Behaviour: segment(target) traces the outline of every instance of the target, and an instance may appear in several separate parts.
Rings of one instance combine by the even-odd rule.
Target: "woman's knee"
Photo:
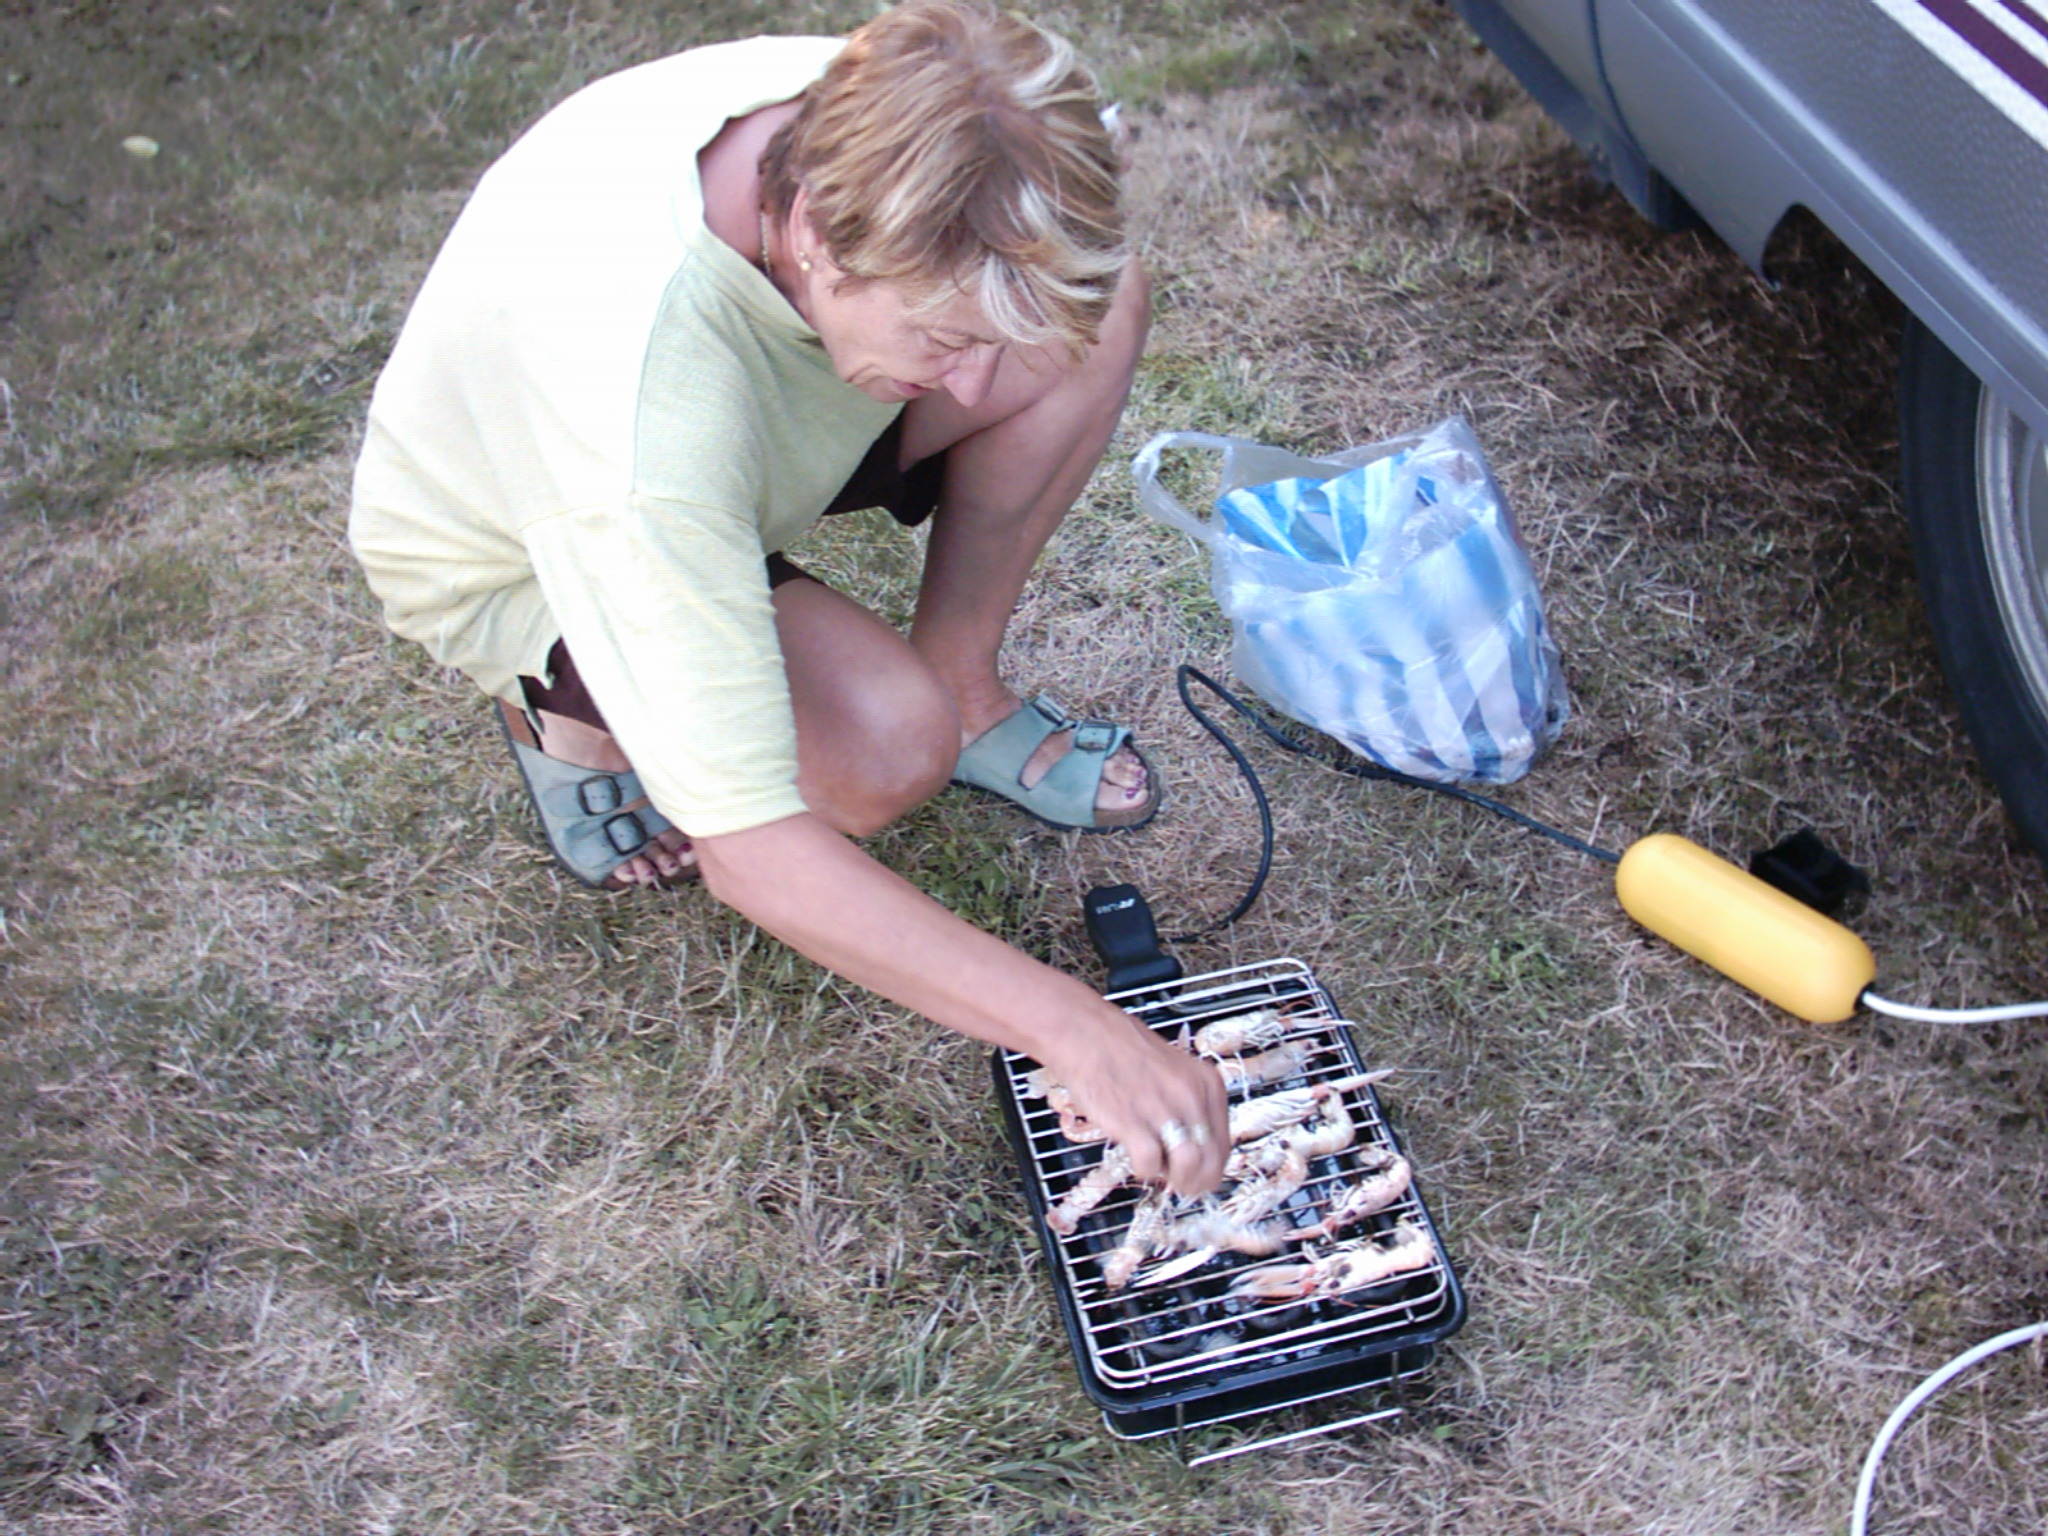
[[[840,832],[859,836],[875,832],[936,793],[949,779],[957,758],[960,726],[949,692],[936,673],[896,630],[842,594],[813,580],[798,580],[779,585],[774,594],[777,624],[797,725],[798,786],[808,807]]]
[[[1083,414],[1091,419],[1105,413],[1112,417],[1120,413],[1131,386],[1149,334],[1151,304],[1149,275],[1135,257],[1127,263],[1110,307],[1101,322],[1096,340],[1076,366],[1064,372],[1052,392],[1088,402]]]
[[[855,837],[876,833],[939,793],[949,783],[958,758],[961,728],[949,695],[937,678],[921,670],[893,676],[885,686],[863,690],[846,699],[832,748],[806,764],[804,791],[807,803],[839,831]]]
[[[1123,407],[1145,347],[1150,321],[1150,282],[1141,262],[1129,260],[1094,344],[1078,356],[1051,345],[1032,355],[1007,355],[998,368],[996,382],[974,408],[967,408],[942,390],[919,397],[905,408],[900,443],[905,466],[917,463],[970,440],[1024,431],[1050,431],[1057,437],[1107,436]]]
[[[1104,354],[1105,366],[1122,373],[1127,386],[1147,342],[1151,313],[1151,291],[1149,275],[1140,261],[1134,257],[1125,266],[1115,297],[1103,322],[1097,350]]]

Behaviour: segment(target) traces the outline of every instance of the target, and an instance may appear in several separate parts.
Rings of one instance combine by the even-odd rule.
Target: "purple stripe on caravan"
[[[2035,9],[2027,0],[1998,0],[2003,8],[2044,36],[2048,38],[2048,16]]]
[[[2048,67],[2035,57],[1965,0],[1918,0],[1923,8],[1943,22],[2043,106],[2048,108]]]

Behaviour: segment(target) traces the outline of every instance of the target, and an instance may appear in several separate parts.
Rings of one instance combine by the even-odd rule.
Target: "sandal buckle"
[[[636,813],[626,812],[610,818],[603,823],[603,832],[612,849],[621,856],[630,856],[644,848],[651,839]]]
[[[622,790],[616,778],[609,775],[597,775],[579,782],[576,787],[577,801],[585,815],[602,816],[619,810],[624,802]]]
[[[1099,752],[1108,750],[1115,740],[1117,728],[1113,723],[1101,720],[1081,720],[1073,723],[1073,748],[1088,752]]]

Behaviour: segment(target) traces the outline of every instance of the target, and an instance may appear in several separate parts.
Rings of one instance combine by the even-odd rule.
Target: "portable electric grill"
[[[1112,1433],[1127,1439],[1150,1438],[1248,1418],[1411,1378],[1431,1363],[1435,1345],[1463,1325],[1463,1291],[1415,1187],[1345,1234],[1349,1239],[1393,1232],[1403,1222],[1427,1235],[1432,1254],[1429,1264],[1370,1287],[1303,1300],[1249,1301],[1230,1295],[1231,1282],[1252,1267],[1305,1259],[1327,1248],[1296,1248],[1264,1258],[1221,1253],[1176,1278],[1162,1265],[1113,1290],[1104,1277],[1103,1260],[1119,1245],[1143,1190],[1128,1185],[1103,1201],[1064,1238],[1047,1225],[1047,1215],[1101,1157],[1102,1145],[1068,1141],[1057,1115],[1027,1080],[1037,1063],[1002,1050],[992,1057],[997,1093],[1083,1385]],[[1296,1076],[1233,1094],[1233,1100],[1359,1076],[1367,1067],[1327,992],[1302,962],[1282,958],[1109,996],[1152,1028],[1174,1037],[1212,1021],[1263,1009],[1276,1009],[1286,1019],[1287,1037],[1319,1048]],[[1358,1132],[1352,1148],[1312,1160],[1309,1178],[1279,1211],[1296,1230],[1315,1226],[1344,1187],[1369,1175],[1375,1152],[1401,1150],[1370,1085],[1342,1095]],[[1197,1463],[1396,1414],[1401,1406],[1382,1402],[1364,1413],[1192,1459]]]

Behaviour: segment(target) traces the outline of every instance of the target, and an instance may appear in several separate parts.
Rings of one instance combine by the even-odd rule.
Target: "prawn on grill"
[[[1121,1243],[1103,1259],[1105,1288],[1118,1291],[1135,1278],[1142,1287],[1180,1278],[1223,1252],[1261,1258],[1277,1254],[1300,1236],[1284,1218],[1275,1217],[1249,1224],[1234,1222],[1213,1206],[1175,1219],[1170,1217],[1171,1202],[1162,1191],[1153,1191],[1138,1203]],[[1181,1255],[1143,1274],[1135,1273],[1147,1256]]]
[[[1151,1189],[1135,1203],[1122,1240],[1103,1260],[1104,1284],[1110,1291],[1124,1288],[1147,1257],[1181,1254],[1186,1257],[1141,1278],[1146,1285],[1187,1272],[1223,1251],[1261,1258],[1278,1252],[1297,1235],[1285,1220],[1273,1219],[1273,1213],[1307,1179],[1307,1163],[1286,1143],[1275,1143],[1259,1166],[1243,1165],[1236,1189],[1224,1201],[1204,1200],[1185,1216],[1170,1217],[1172,1202],[1163,1188]]]
[[[1052,1078],[1046,1068],[1040,1067],[1027,1074],[1024,1080],[1027,1092],[1046,1101],[1048,1108],[1058,1116],[1061,1133],[1068,1141],[1083,1144],[1107,1140],[1107,1133],[1097,1126],[1075,1105],[1071,1091],[1063,1084]]]
[[[1081,1220],[1113,1192],[1132,1179],[1133,1169],[1130,1155],[1121,1145],[1112,1143],[1105,1146],[1101,1159],[1089,1169],[1048,1213],[1046,1219],[1047,1226],[1060,1235],[1070,1235],[1076,1231]]]
[[[1413,1170],[1408,1159],[1385,1148],[1377,1148],[1366,1154],[1370,1164],[1346,1187],[1335,1193],[1321,1220],[1299,1234],[1305,1241],[1334,1237],[1339,1231],[1389,1207],[1406,1194],[1412,1182]]]
[[[1278,1168],[1287,1151],[1288,1143],[1280,1134],[1274,1134],[1235,1146],[1226,1160],[1223,1177],[1225,1184],[1236,1185],[1268,1175]]]
[[[1409,1273],[1427,1268],[1434,1262],[1434,1247],[1426,1233],[1410,1222],[1400,1222],[1384,1244],[1375,1238],[1357,1239],[1334,1247],[1311,1261],[1260,1266],[1238,1275],[1229,1288],[1230,1296],[1253,1302],[1305,1300],[1314,1297],[1334,1297],[1350,1291],[1370,1287]]]
[[[1316,1040],[1293,1040],[1254,1055],[1219,1059],[1215,1063],[1229,1092],[1238,1093],[1265,1086],[1304,1073],[1314,1055],[1334,1048]]]
[[[1336,1135],[1340,1120],[1348,1146],[1351,1120],[1341,1104],[1342,1095],[1391,1076],[1391,1068],[1242,1101],[1230,1109],[1231,1141],[1240,1144],[1240,1153],[1233,1153],[1233,1162],[1250,1149],[1241,1146],[1301,1126],[1312,1117],[1327,1124],[1325,1130],[1309,1133],[1318,1137]],[[1077,1231],[1080,1221],[1110,1194],[1134,1177],[1130,1153],[1119,1144],[1106,1142],[1102,1156],[1047,1213],[1046,1223],[1057,1235],[1068,1236]],[[1058,1086],[1042,1078],[1038,1085],[1050,1090]],[[1232,1174],[1227,1166],[1226,1177],[1241,1180],[1242,1174]]]
[[[1250,1225],[1231,1222],[1221,1212],[1212,1210],[1195,1213],[1176,1224],[1156,1251],[1163,1254],[1189,1248],[1204,1255],[1204,1260],[1224,1251],[1254,1257],[1264,1257],[1277,1253],[1298,1235],[1284,1218],[1270,1218]]]
[[[1129,1223],[1120,1244],[1105,1256],[1102,1263],[1102,1274],[1105,1288],[1112,1291],[1124,1288],[1138,1268],[1154,1251],[1168,1228],[1168,1195],[1163,1186],[1147,1190],[1134,1205]]]
[[[1295,1235],[1286,1219],[1276,1219],[1276,1213],[1309,1178],[1307,1158],[1286,1139],[1277,1136],[1233,1153],[1225,1174],[1236,1184],[1227,1198],[1206,1198],[1194,1212],[1174,1223],[1154,1246],[1160,1255],[1179,1254],[1144,1277],[1149,1284],[1174,1279],[1201,1267],[1220,1252],[1231,1251],[1257,1256],[1274,1253]]]
[[[1213,1021],[1195,1032],[1185,1041],[1196,1054],[1214,1059],[1242,1055],[1278,1044],[1292,1027],[1289,1019],[1274,1009],[1263,1008]]]
[[[1293,1146],[1283,1142],[1271,1163],[1240,1183],[1217,1206],[1218,1214],[1232,1227],[1245,1227],[1257,1224],[1275,1213],[1307,1180],[1309,1171],[1307,1159]]]
[[[1073,1235],[1082,1219],[1117,1189],[1134,1178],[1131,1156],[1121,1144],[1107,1143],[1100,1160],[1086,1172],[1049,1211],[1045,1222],[1057,1235]],[[1301,1090],[1238,1106],[1239,1111],[1280,1098],[1290,1102],[1275,1112],[1275,1124],[1255,1132],[1258,1137],[1269,1136],[1273,1129],[1287,1129],[1309,1116],[1339,1085]],[[1287,1154],[1286,1143],[1276,1141],[1271,1148],[1259,1149],[1257,1156],[1252,1156],[1254,1149],[1242,1148],[1233,1153],[1225,1175],[1235,1181],[1265,1173],[1267,1164]],[[1232,1111],[1233,1138],[1240,1141],[1254,1138],[1237,1133],[1237,1111]]]
[[[1356,1139],[1357,1131],[1356,1123],[1340,1098],[1334,1095],[1319,1104],[1316,1114],[1284,1134],[1287,1144],[1306,1159],[1337,1155],[1350,1148]]]
[[[1252,1257],[1265,1257],[1279,1252],[1299,1235],[1284,1217],[1273,1217],[1248,1225],[1231,1221],[1219,1208],[1202,1209],[1172,1224],[1155,1246],[1155,1253],[1176,1255],[1138,1277],[1140,1284],[1148,1286],[1170,1282],[1198,1270],[1221,1253],[1230,1252]]]
[[[1193,1213],[1169,1224],[1162,1219],[1155,1222],[1142,1199],[1132,1218],[1132,1227],[1149,1226],[1148,1252],[1179,1253],[1192,1246],[1230,1246],[1208,1234],[1215,1231],[1230,1232],[1260,1222],[1306,1181],[1307,1164],[1286,1141],[1273,1136],[1253,1145],[1235,1148],[1226,1164],[1225,1180],[1236,1187],[1223,1202],[1208,1196],[1195,1206]],[[1071,1233],[1084,1215],[1117,1186],[1106,1181],[1118,1175],[1103,1172],[1100,1164],[1084,1176],[1048,1216],[1047,1222],[1056,1232]],[[1214,1223],[1199,1237],[1189,1236],[1200,1222]],[[1117,1182],[1129,1180],[1128,1158],[1124,1158],[1124,1171]],[[1103,1162],[1123,1151],[1113,1145]],[[1128,1231],[1124,1243],[1133,1241]]]
[[[1340,1095],[1383,1080],[1392,1074],[1390,1068],[1241,1101],[1230,1110],[1230,1128],[1232,1141],[1243,1144],[1300,1125]]]

